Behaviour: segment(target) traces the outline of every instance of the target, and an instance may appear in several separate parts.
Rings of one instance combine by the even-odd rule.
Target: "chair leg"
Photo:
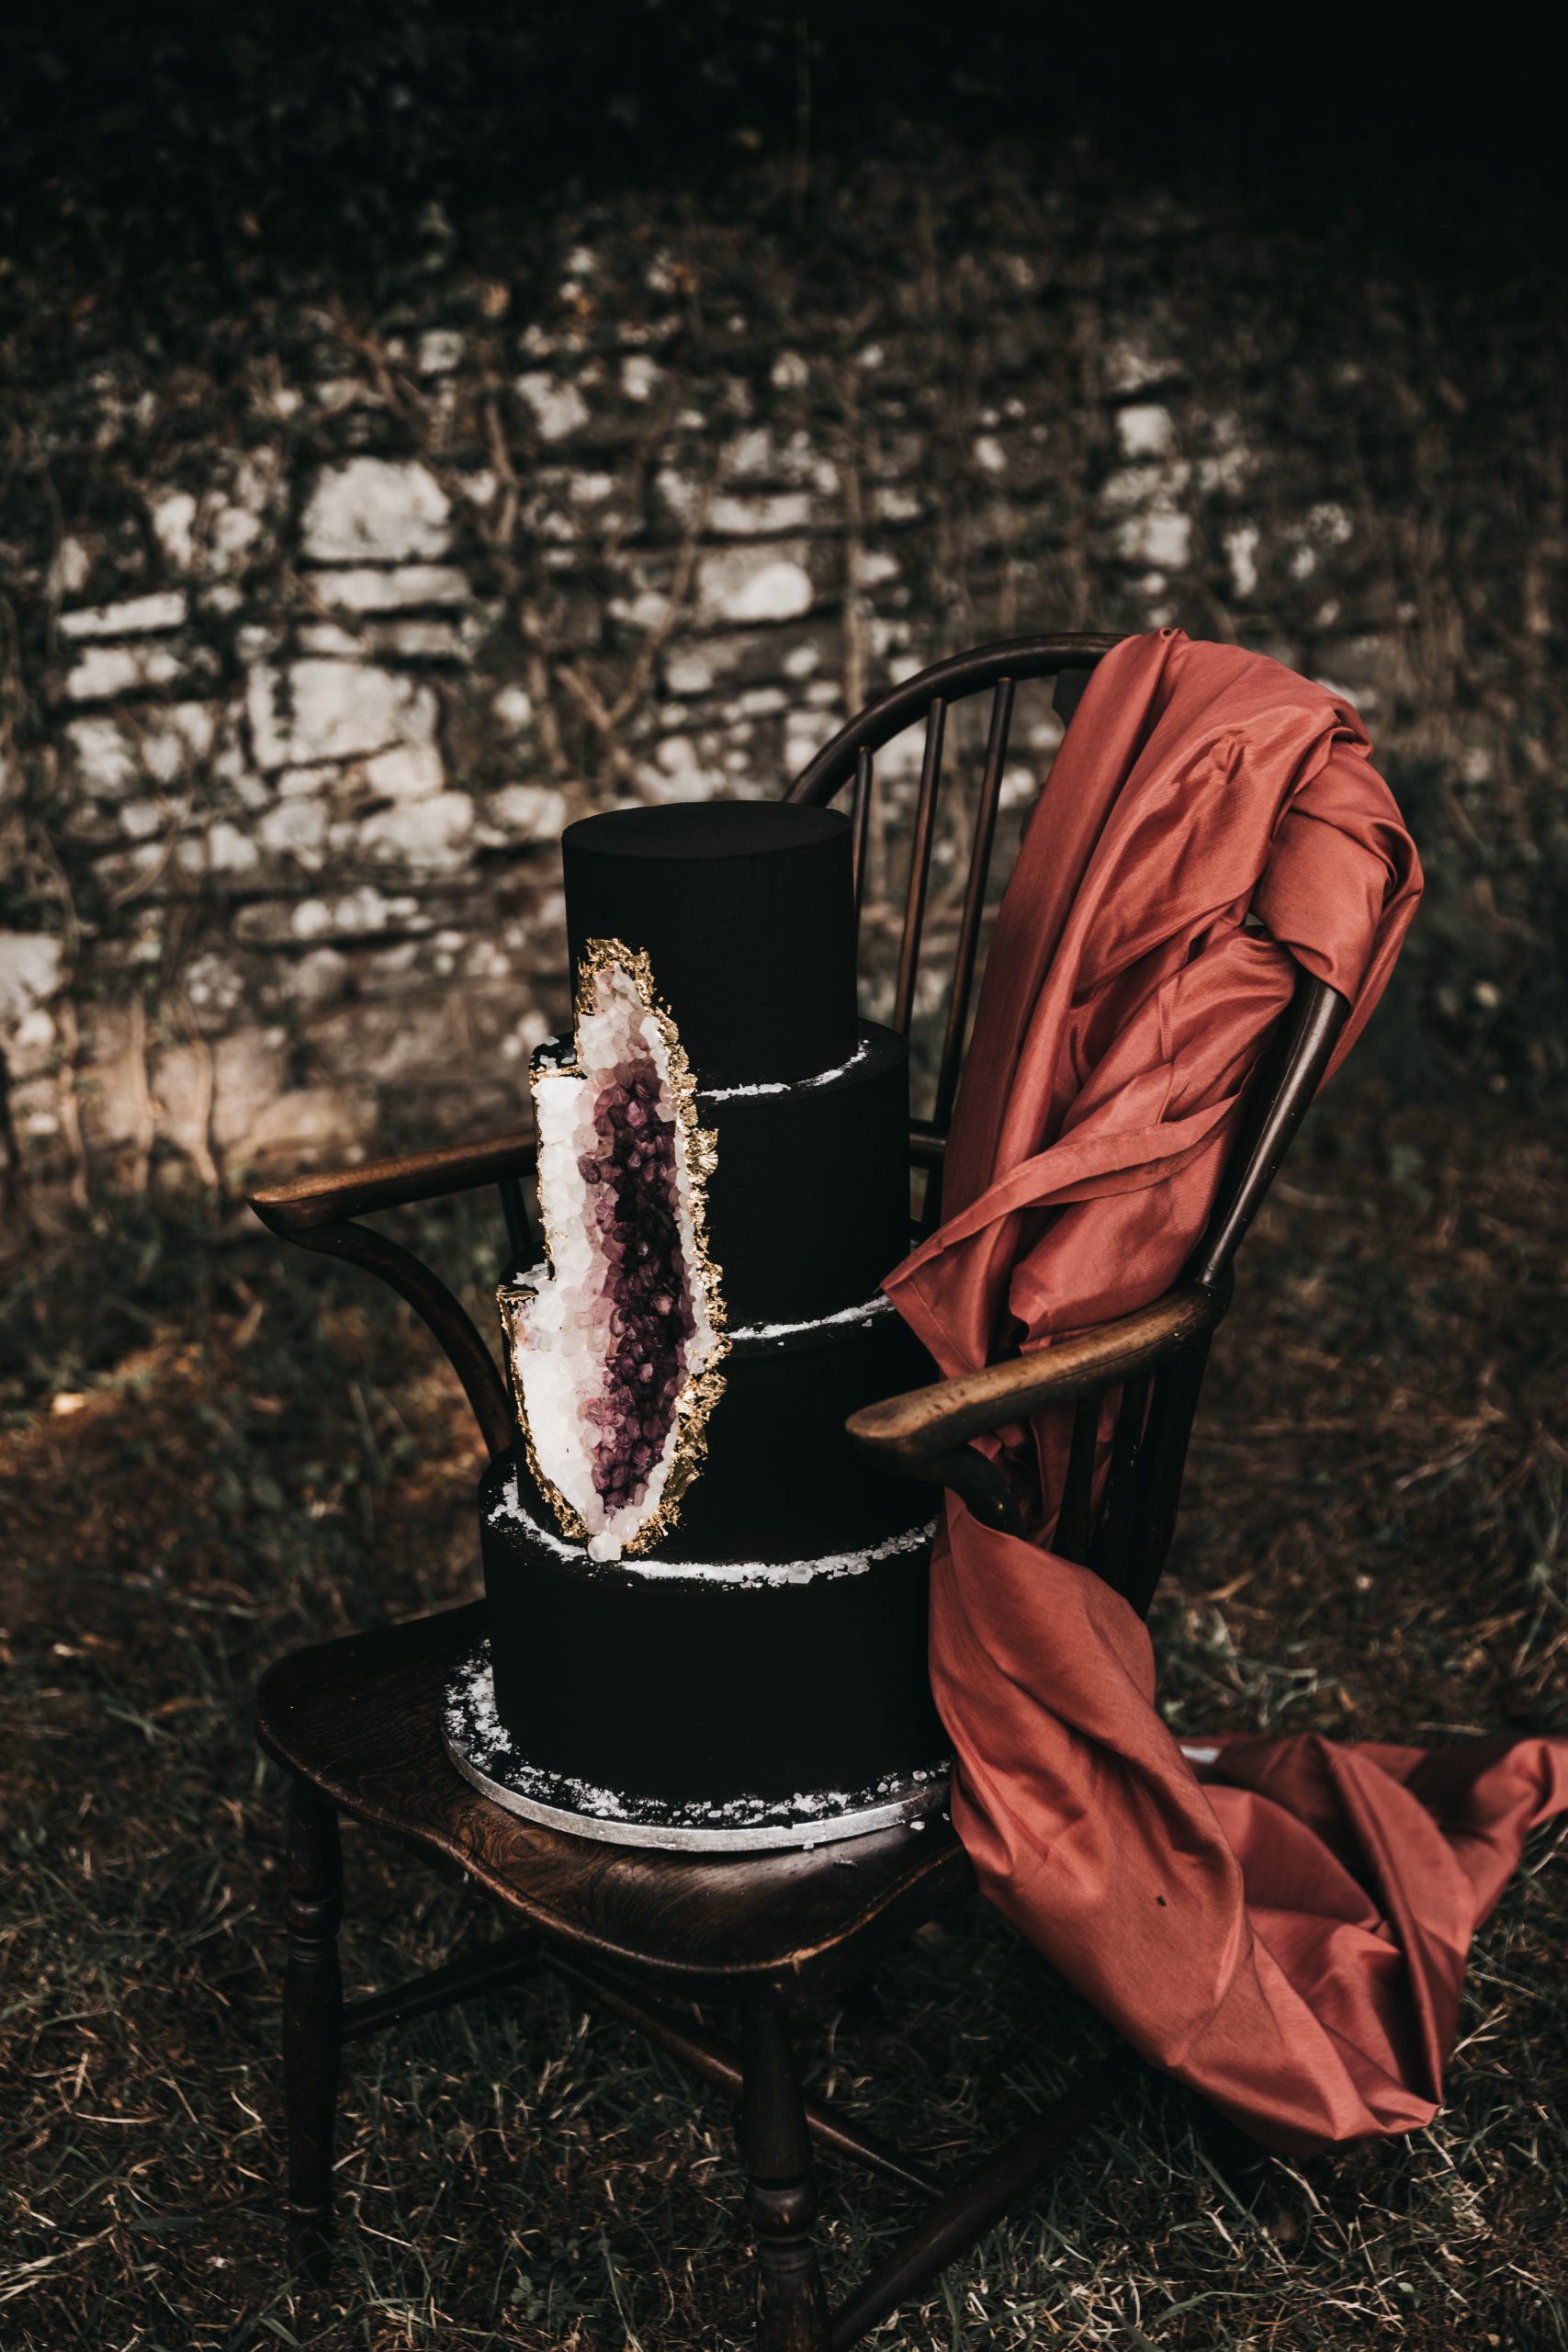
[[[329,2268],[333,2134],[341,2044],[343,2000],[336,1937],[342,1912],[340,1846],[336,1811],[304,1781],[296,1780],[290,1793],[286,1918],[288,1935],[283,2020],[284,2077],[288,2155],[288,2223],[289,2266],[306,2284],[325,2285]]]
[[[788,2019],[781,2007],[745,2011],[742,2022],[742,2098],[739,2137],[759,2254],[758,2310],[760,2352],[825,2352],[829,2342],[826,2297],[809,2231],[815,2209],[809,2139]]]
[[[840,2001],[838,2023],[839,2034],[849,2037],[876,2030],[886,2022],[886,2012],[876,1986],[876,1971],[871,1970],[852,1981],[845,1989]]]

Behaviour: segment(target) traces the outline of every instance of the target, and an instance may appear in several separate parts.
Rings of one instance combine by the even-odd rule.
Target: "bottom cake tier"
[[[486,1472],[479,1496],[491,1644],[460,1669],[447,1695],[446,1745],[467,1777],[513,1811],[563,1828],[620,1842],[723,1851],[820,1844],[912,1817],[944,1801],[948,1747],[931,1694],[926,1661],[930,1521],[893,1527],[863,1548],[805,1559],[599,1562],[539,1521],[520,1497],[514,1462],[504,1458]]]

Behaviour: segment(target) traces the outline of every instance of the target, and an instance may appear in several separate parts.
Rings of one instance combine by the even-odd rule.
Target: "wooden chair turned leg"
[[[744,2013],[742,2027],[742,2098],[739,2139],[759,2256],[758,2312],[761,2352],[825,2352],[829,2342],[826,2297],[809,2232],[816,2204],[811,2177],[810,2143],[787,2017],[782,2008],[768,2007]]]
[[[290,1796],[286,1917],[288,1938],[283,2023],[284,2078],[287,2131],[288,2257],[293,2271],[310,2285],[324,2285],[329,2268],[333,2133],[342,2036],[343,2000],[336,1937],[342,1913],[340,1844],[336,1811],[302,1781],[295,1781]]]

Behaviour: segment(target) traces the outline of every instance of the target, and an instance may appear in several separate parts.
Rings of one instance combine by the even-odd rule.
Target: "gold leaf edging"
[[[641,1555],[675,1526],[682,1499],[706,1462],[708,1421],[726,1387],[720,1366],[729,1349],[720,1272],[707,1247],[707,1186],[716,1166],[716,1134],[700,1124],[696,1083],[672,1016],[659,994],[647,952],[631,950],[617,939],[588,941],[580,963],[574,1009],[574,1053],[579,1051],[576,1023],[596,1012],[595,984],[602,974],[614,969],[626,975],[644,1007],[656,1020],[665,1053],[668,1088],[680,1136],[692,1245],[686,1273],[691,1289],[700,1291],[714,1341],[704,1370],[686,1374],[673,1407],[679,1433],[659,1506],[622,1547],[625,1557]],[[566,1537],[591,1541],[586,1523],[543,1470],[528,1424],[516,1363],[518,1326],[523,1306],[537,1294],[532,1283],[502,1283],[496,1295],[506,1341],[506,1370],[519,1430],[530,1474]],[[536,1175],[541,1228],[552,1269],[558,1261],[557,1240],[546,1212],[541,1165]],[[564,1074],[586,1077],[579,1061],[554,1066]]]

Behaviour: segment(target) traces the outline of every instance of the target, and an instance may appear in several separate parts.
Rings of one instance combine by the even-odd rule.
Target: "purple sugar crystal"
[[[600,1092],[594,1113],[595,1148],[579,1159],[580,1172],[592,1192],[592,1215],[604,1262],[601,1295],[608,1306],[608,1332],[612,1342],[602,1395],[587,1408],[595,1433],[591,1462],[595,1490],[612,1510],[639,1502],[669,1436],[686,1365],[686,1344],[695,1329],[679,1229],[675,1129],[660,1105],[659,1076],[650,1060],[618,1062]]]

